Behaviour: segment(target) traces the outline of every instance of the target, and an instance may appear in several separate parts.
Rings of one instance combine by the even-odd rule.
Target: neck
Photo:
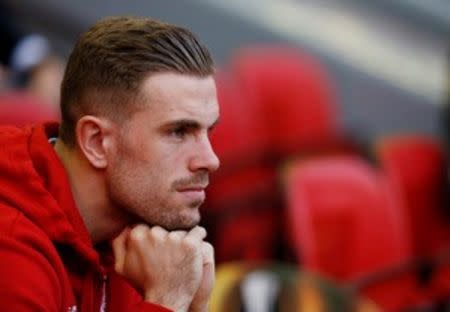
[[[121,210],[116,208],[110,202],[104,177],[104,172],[94,169],[75,146],[72,148],[65,145],[61,140],[57,140],[54,147],[65,168],[68,175],[74,200],[82,218],[89,232],[91,239],[94,244],[114,238],[129,222],[130,217]]]

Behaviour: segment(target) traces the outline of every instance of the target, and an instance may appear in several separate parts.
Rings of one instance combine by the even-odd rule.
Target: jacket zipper
[[[105,273],[102,277],[102,295],[100,308],[100,312],[106,312],[106,292],[107,276]]]

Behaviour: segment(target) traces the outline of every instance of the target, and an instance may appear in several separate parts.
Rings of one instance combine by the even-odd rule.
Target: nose
[[[190,171],[207,170],[210,172],[214,172],[218,169],[220,165],[220,161],[214,151],[210,141],[207,136],[200,140],[199,144],[196,145],[196,149],[194,152],[194,156],[190,159]]]

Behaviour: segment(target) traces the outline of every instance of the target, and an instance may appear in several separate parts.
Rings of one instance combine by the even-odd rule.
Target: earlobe
[[[77,140],[81,151],[92,166],[98,169],[104,169],[107,165],[107,157],[105,147],[105,142],[109,133],[109,129],[107,121],[97,117],[86,115],[79,119],[77,123],[76,130]]]

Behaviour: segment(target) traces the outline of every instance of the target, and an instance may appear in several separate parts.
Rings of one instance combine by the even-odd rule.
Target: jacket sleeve
[[[52,312],[58,312],[62,303],[62,292],[56,271],[54,269],[43,253],[33,247],[33,239],[27,240],[26,236],[24,241],[13,237],[4,231],[0,231],[0,311],[21,312],[29,311]]]

